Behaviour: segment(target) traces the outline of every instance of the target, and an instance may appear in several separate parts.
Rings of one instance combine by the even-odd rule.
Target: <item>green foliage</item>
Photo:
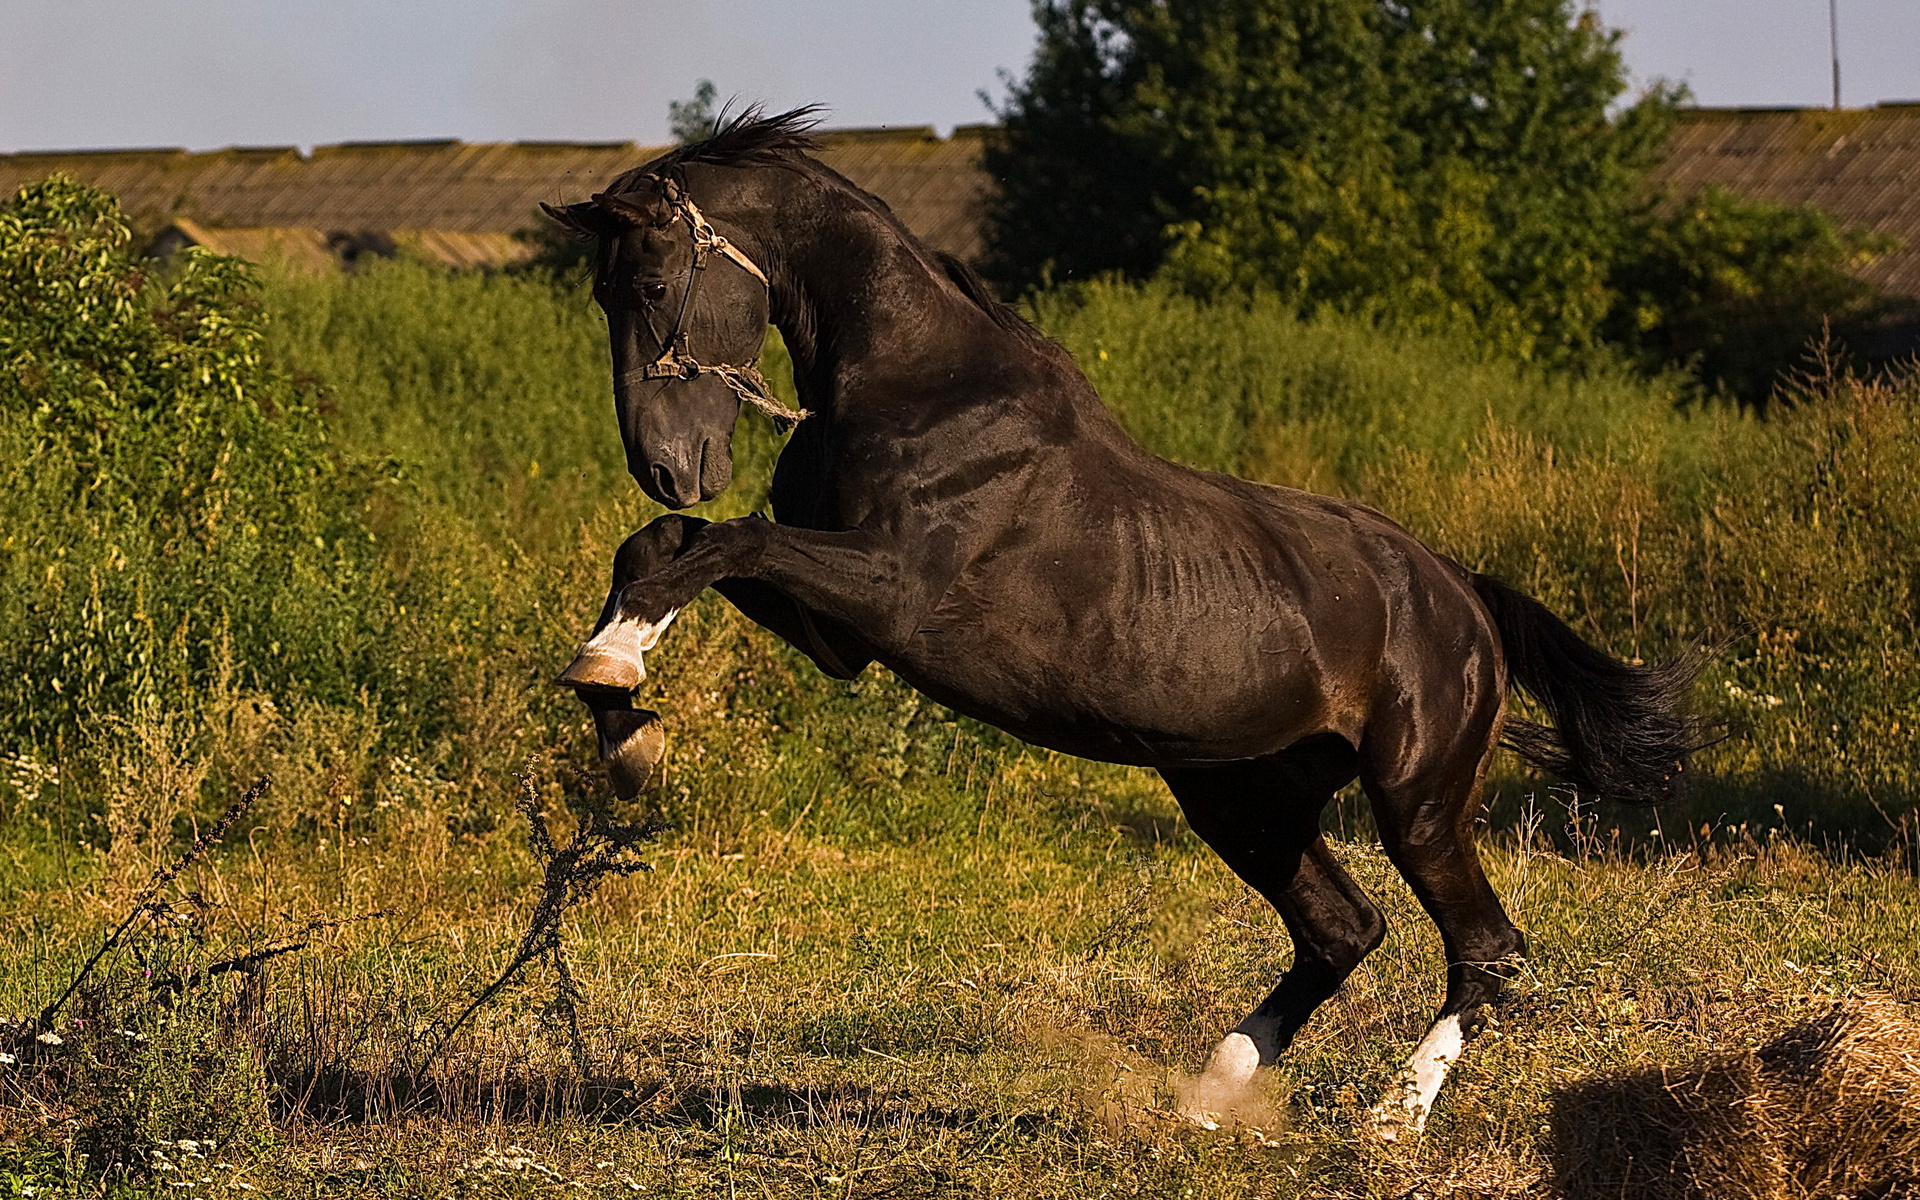
[[[1586,343],[1608,306],[1605,281],[1622,213],[1671,119],[1673,94],[1657,90],[1611,118],[1607,111],[1626,86],[1616,35],[1563,0],[1184,0],[1043,0],[1034,7],[1042,38],[1033,64],[1002,110],[1005,138],[989,151],[988,169],[1004,182],[988,233],[993,273],[1016,287],[1116,270],[1138,276],[1160,268],[1196,291],[1272,290],[1309,313],[1324,308],[1383,317],[1432,331],[1468,326],[1518,355]]]
[[[1675,205],[1646,206],[1638,194],[1685,93],[1662,86],[1611,114],[1627,83],[1615,33],[1567,0],[1038,0],[1036,56],[1000,112],[1005,128],[985,160],[1002,185],[987,228],[989,272],[1016,291],[1113,272],[1138,280],[1157,274],[1198,295],[1272,293],[1306,316],[1334,310],[1421,333],[1467,336],[1508,357],[1590,365],[1596,342],[1612,342],[1653,372],[1691,368],[1707,389],[1761,405],[1829,322],[1843,330],[1877,312],[1877,293],[1851,274],[1889,243],[1846,231],[1816,210],[1741,201],[1714,189]]]
[[[1670,210],[1649,210],[1629,224],[1626,245],[1611,281],[1618,295],[1603,332],[1609,340],[1629,349],[1649,365],[1690,364],[1705,384],[1755,406],[1764,406],[1786,373],[1805,364],[1806,349],[1831,327],[1843,330],[1875,315],[1881,301],[1873,287],[1853,273],[1895,244],[1890,239],[1848,231],[1817,208],[1745,201],[1714,185]]]
[[[668,119],[670,132],[676,142],[685,145],[704,140],[714,132],[717,122],[715,106],[717,90],[711,79],[702,78],[696,85],[693,96],[688,99],[669,102]]]
[[[85,719],[151,708],[190,708],[193,689],[219,659],[242,658],[263,687],[351,695],[367,630],[355,593],[371,551],[351,499],[360,484],[341,473],[326,452],[326,430],[304,391],[264,360],[254,282],[244,263],[191,250],[178,270],[162,278],[129,251],[129,233],[111,196],[57,176],[26,187],[0,210],[0,561],[0,728],[29,745],[72,734]]]

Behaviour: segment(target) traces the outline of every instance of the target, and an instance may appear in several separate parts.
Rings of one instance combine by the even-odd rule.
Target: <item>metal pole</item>
[[[1837,0],[1829,0],[1830,16],[1830,43],[1832,63],[1832,107],[1836,110],[1841,109],[1841,80],[1837,33]]]

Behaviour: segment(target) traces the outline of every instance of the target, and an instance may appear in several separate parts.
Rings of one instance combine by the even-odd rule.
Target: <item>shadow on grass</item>
[[[275,1123],[308,1122],[327,1125],[388,1123],[413,1117],[479,1119],[507,1124],[527,1124],[566,1119],[641,1127],[719,1130],[734,1122],[799,1129],[833,1126],[929,1125],[955,1129],[988,1124],[1027,1134],[1052,1119],[1044,1113],[1005,1115],[927,1103],[910,1090],[840,1083],[804,1087],[769,1081],[744,1081],[716,1086],[661,1078],[602,1078],[586,1080],[558,1075],[532,1075],[485,1079],[469,1076],[422,1082],[400,1075],[376,1075],[336,1067],[289,1072],[269,1080]]]

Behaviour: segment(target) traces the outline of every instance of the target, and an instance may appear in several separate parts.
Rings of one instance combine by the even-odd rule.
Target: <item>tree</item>
[[[1632,197],[1668,131],[1678,94],[1662,87],[1610,115],[1627,82],[1615,34],[1565,0],[1036,0],[1040,42],[1029,71],[999,110],[1005,136],[988,151],[987,166],[1003,185],[989,220],[987,267],[1015,289],[1115,270],[1135,277],[1162,270],[1195,290],[1272,289],[1311,311],[1325,306],[1433,328],[1467,324],[1521,356],[1588,342],[1611,305],[1606,281]]]
[[[717,90],[712,80],[703,78],[697,82],[693,98],[668,102],[669,131],[677,144],[686,145],[704,140],[716,130],[718,118],[715,106]]]

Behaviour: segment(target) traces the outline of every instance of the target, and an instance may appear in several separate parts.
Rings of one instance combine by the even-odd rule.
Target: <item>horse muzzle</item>
[[[649,497],[670,509],[679,510],[716,497],[727,489],[733,481],[729,439],[706,437],[676,447],[659,449],[651,454],[629,451],[628,470]]]

